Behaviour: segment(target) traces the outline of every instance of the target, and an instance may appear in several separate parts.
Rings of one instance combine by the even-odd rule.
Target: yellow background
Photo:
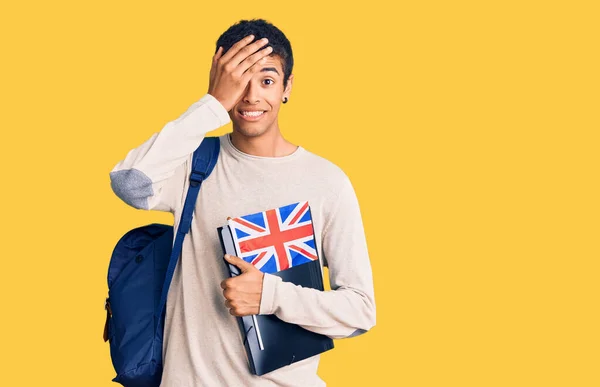
[[[374,273],[377,307],[377,327],[361,337],[336,341],[336,349],[323,355],[319,373],[329,386],[600,386],[599,293],[599,112],[598,9],[592,2],[374,1],[353,5],[348,2],[255,2],[39,1],[3,3],[0,12],[2,51],[1,69],[2,177],[1,362],[3,386],[114,386],[108,344],[102,341],[107,266],[114,244],[127,229],[152,222],[172,223],[171,214],[137,211],[127,206],[111,192],[108,173],[118,161],[207,92],[210,63],[218,35],[241,18],[263,17],[281,28],[293,44],[295,81],[289,104],[283,105],[279,123],[286,138],[338,164],[350,176],[360,201]],[[231,131],[231,124],[210,133],[216,135]]]

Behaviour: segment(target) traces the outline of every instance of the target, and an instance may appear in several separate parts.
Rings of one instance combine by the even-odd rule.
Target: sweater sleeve
[[[205,94],[202,98],[195,102],[178,118],[166,124],[159,133],[154,133],[149,139],[137,147],[129,151],[125,158],[116,164],[110,173],[111,187],[114,193],[127,204],[137,209],[167,211],[173,212],[177,204],[182,201],[181,196],[186,177],[189,173],[192,154],[204,138],[206,133],[227,124],[230,120],[228,113],[221,103],[210,94]]]
[[[357,198],[350,181],[346,176],[334,209],[327,220],[323,230],[322,249],[325,260],[329,269],[331,291],[322,291],[297,285],[283,281],[280,277],[265,273],[263,281],[263,288],[259,314],[273,314],[284,321],[299,325],[305,329],[337,339],[355,336],[364,333],[376,324],[376,314],[372,274],[362,219]]]

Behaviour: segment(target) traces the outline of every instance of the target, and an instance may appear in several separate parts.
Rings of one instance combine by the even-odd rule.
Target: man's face
[[[266,57],[265,61],[257,64],[260,68],[249,82],[240,100],[232,109],[229,113],[233,126],[234,131],[241,133],[245,136],[254,137],[258,136],[277,127],[278,123],[277,119],[280,106],[284,97],[289,98],[292,82],[293,75],[291,74],[285,91],[283,87],[283,72],[282,63],[280,57],[276,55]],[[251,112],[245,115],[241,112]]]

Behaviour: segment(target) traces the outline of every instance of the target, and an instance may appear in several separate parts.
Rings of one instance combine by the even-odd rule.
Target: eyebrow
[[[265,72],[272,71],[279,75],[280,75],[276,68],[272,67],[265,67],[260,70],[260,72]]]

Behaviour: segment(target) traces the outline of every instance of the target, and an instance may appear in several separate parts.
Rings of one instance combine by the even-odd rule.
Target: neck
[[[258,136],[246,136],[235,130],[230,133],[232,144],[240,151],[250,155],[265,157],[283,157],[294,153],[298,147],[290,143],[284,139],[279,130],[266,131],[266,132]]]

